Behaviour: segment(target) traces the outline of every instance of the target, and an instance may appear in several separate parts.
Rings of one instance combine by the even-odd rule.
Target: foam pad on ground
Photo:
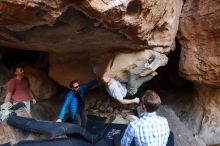
[[[57,122],[45,121],[37,120],[30,118],[14,116],[15,115],[10,115],[7,121],[8,125],[9,124],[16,127],[27,131],[36,133],[45,134],[49,135],[53,137],[69,134],[77,134],[81,136],[85,139],[91,143],[96,143],[102,136],[103,135],[98,135],[92,134],[86,130],[86,129],[74,124],[68,123]]]
[[[107,125],[105,125],[106,118],[105,117],[101,117],[93,115],[88,115],[88,118],[86,128],[90,133],[95,134],[100,134],[100,132],[104,130],[104,128],[105,130]]]
[[[118,135],[123,135],[127,127],[127,125],[125,124],[120,124],[108,123],[110,124],[105,124],[108,126],[106,130],[104,135],[104,139],[105,139],[109,146],[114,146],[114,143],[118,143],[116,144],[120,143],[120,139],[115,139],[114,141],[114,137]]]
[[[106,143],[104,139],[103,141],[103,139],[99,141],[95,144],[92,144],[85,141],[81,139],[75,138],[56,138],[58,139],[42,140],[36,140],[22,141],[15,145],[13,146],[104,146],[108,145]]]

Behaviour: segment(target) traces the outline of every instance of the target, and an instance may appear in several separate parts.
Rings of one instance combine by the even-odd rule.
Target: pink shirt
[[[14,78],[10,80],[7,85],[7,92],[9,92],[13,95],[12,96],[13,101],[17,102],[26,101],[30,101],[29,93],[30,87],[29,80],[28,82],[27,78],[22,78],[24,79],[19,80],[15,78]]]

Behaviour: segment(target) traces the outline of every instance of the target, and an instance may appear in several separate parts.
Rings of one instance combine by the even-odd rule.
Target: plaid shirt
[[[166,118],[162,117],[156,115],[156,112],[150,113],[149,113],[146,112],[141,114],[140,118],[130,123],[127,128],[121,141],[121,145],[124,146],[130,146],[131,143],[133,139],[133,137],[136,145],[137,146],[166,146],[168,140],[169,132],[169,128],[168,123]]]

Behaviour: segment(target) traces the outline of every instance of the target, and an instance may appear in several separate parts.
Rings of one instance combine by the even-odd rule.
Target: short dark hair
[[[76,80],[72,80],[69,85],[70,88],[73,88],[73,84],[78,83],[78,81]]]
[[[147,90],[143,96],[142,98],[142,102],[145,106],[147,110],[147,112],[152,113],[150,112],[155,112],[159,107],[161,104],[161,100],[158,94],[155,92],[151,90]]]
[[[20,64],[16,64],[13,68],[13,72],[15,73],[17,68],[22,68],[24,71],[24,66]]]

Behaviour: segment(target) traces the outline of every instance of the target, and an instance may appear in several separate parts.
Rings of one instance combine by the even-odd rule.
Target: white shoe
[[[147,62],[145,63],[144,64],[145,68],[147,69],[151,69],[150,66],[151,65]]]

